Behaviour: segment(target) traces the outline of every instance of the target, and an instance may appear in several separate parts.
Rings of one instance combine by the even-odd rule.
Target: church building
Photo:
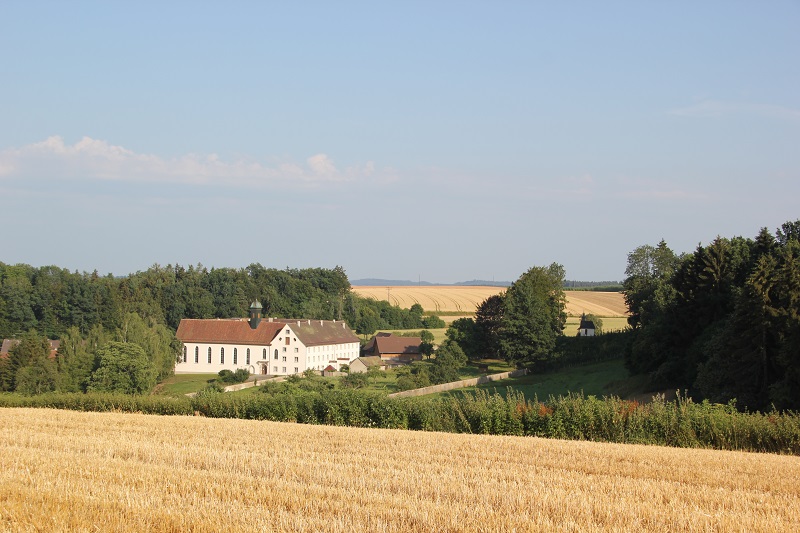
[[[175,366],[175,373],[217,373],[224,368],[233,371],[241,368],[246,369],[252,374],[269,375],[287,375],[298,374],[308,369],[321,370],[332,367],[336,370],[359,357],[360,346],[358,336],[342,321],[261,318],[262,305],[256,301],[250,306],[250,319],[182,319],[175,336],[184,344],[180,361]]]

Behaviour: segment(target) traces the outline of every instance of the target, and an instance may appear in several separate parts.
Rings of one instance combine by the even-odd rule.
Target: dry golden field
[[[800,457],[551,440],[521,437],[482,436],[320,426],[253,421],[26,409],[0,409],[0,531],[150,531],[154,532],[257,531],[659,531],[729,531],[768,532],[800,530]]]
[[[490,296],[504,292],[505,287],[469,286],[398,286],[394,287],[378,286],[356,286],[351,289],[361,296],[387,301],[402,308],[409,308],[415,303],[419,303],[427,312],[462,312],[466,315],[473,314],[480,303]],[[628,316],[622,293],[585,291],[565,291],[567,299],[567,314],[579,317],[583,312],[605,317],[621,317]]]

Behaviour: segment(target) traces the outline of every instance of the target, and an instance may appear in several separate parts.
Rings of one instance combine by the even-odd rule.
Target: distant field
[[[113,531],[117,532],[240,531],[416,532],[441,531],[733,531],[768,532],[800,530],[800,460],[793,456],[514,437],[305,425],[293,423],[134,414],[73,412],[50,409],[0,409],[0,531]]]
[[[386,301],[403,308],[409,308],[417,302],[428,312],[459,312],[469,315],[474,313],[477,308],[486,298],[506,291],[504,287],[472,286],[396,286],[392,287],[378,286],[356,286],[351,289],[361,296]],[[578,316],[585,312],[604,317],[627,317],[627,311],[622,294],[613,292],[577,291],[565,291],[567,299],[567,314],[574,316]]]

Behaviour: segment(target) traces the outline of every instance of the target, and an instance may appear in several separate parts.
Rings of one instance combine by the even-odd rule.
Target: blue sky
[[[530,266],[562,263],[570,280],[622,280],[628,251],[664,239],[676,252],[689,251],[717,236],[755,236],[759,229],[800,218],[800,5],[796,2],[391,2],[266,2],[3,2],[0,16],[0,261],[127,275],[156,263],[240,267],[257,262],[269,267],[344,267],[351,279],[370,277],[451,282],[474,279],[514,280]]]

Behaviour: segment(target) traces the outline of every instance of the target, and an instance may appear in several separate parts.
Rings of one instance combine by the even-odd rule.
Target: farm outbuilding
[[[404,363],[422,360],[422,354],[420,349],[422,342],[421,338],[417,337],[403,337],[385,333],[376,335],[366,344],[362,350],[363,356],[371,356],[378,357],[385,362]]]
[[[582,315],[578,330],[578,336],[595,336],[595,326],[593,321],[586,319],[585,313]]]
[[[359,357],[350,364],[349,369],[349,373],[366,373],[371,368],[376,368],[380,370],[386,370],[388,364],[378,356],[368,356],[366,357]]]

